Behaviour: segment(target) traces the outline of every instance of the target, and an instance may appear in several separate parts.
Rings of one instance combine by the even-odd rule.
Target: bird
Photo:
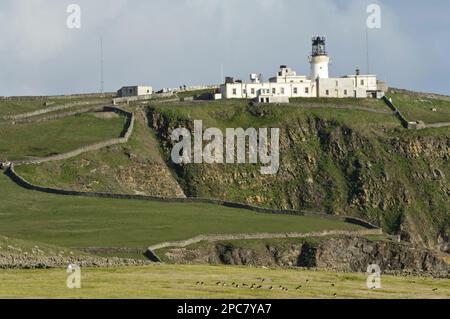
[[[434,288],[433,290],[434,292],[438,291],[438,288]]]
[[[333,283],[330,285],[333,287],[335,287],[335,284]]]
[[[269,290],[273,290],[273,286],[271,286],[270,285]]]
[[[335,293],[332,295],[335,297],[337,297],[337,294]]]
[[[296,290],[300,290],[302,287],[302,285],[301,285],[297,287]]]
[[[256,288],[257,289],[261,289],[263,287],[261,285]]]
[[[221,283],[222,282],[217,282],[216,285],[220,285]]]
[[[240,285],[238,284],[237,283],[236,288],[240,288]]]

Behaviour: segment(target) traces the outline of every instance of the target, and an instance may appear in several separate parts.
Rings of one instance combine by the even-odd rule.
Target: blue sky
[[[225,74],[246,80],[249,73],[262,73],[266,79],[274,74],[281,64],[287,64],[302,74],[310,73],[307,58],[310,51],[312,34],[326,35],[332,63],[330,69],[332,77],[352,73],[357,66],[366,72],[366,6],[374,2],[381,6],[381,28],[369,31],[370,72],[389,82],[391,86],[423,91],[450,94],[450,64],[448,60],[450,49],[450,20],[447,16],[450,11],[450,2],[445,0],[421,1],[379,0],[315,0],[127,0],[1,0],[0,5],[0,95],[38,95],[95,92],[100,90],[99,40],[102,36],[104,40],[105,89],[112,92],[125,84],[149,84],[156,88],[215,83],[220,82],[222,65]],[[66,7],[73,3],[81,5],[81,29],[68,29]]]

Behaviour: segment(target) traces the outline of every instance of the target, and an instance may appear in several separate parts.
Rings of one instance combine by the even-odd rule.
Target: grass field
[[[84,145],[87,145],[112,138],[118,137],[123,130],[126,119],[122,116],[117,118],[107,119],[98,118],[91,114],[81,114],[83,115],[74,116],[52,121],[37,123],[13,125],[11,124],[0,124],[0,159],[17,160],[29,157],[42,157],[65,152],[72,150]]]
[[[75,96],[71,97],[68,96],[63,98],[59,97],[49,97],[31,98],[23,97],[19,99],[0,99],[0,117],[3,116],[15,115],[32,112],[38,110],[53,106],[60,105],[64,105],[74,103],[110,103],[111,98],[86,97],[79,97]],[[50,105],[46,106],[43,104],[47,102]]]
[[[88,198],[54,195],[25,190],[16,185],[4,175],[0,175],[0,187],[2,194],[0,201],[0,234],[14,238],[35,241],[67,247],[136,247],[145,248],[150,245],[166,241],[187,239],[200,234],[226,234],[266,232],[304,232],[339,229],[346,230],[356,230],[362,227],[342,222],[312,217],[262,214],[240,209],[229,208],[215,205],[166,203],[143,201]]]
[[[382,289],[371,290],[366,287],[367,276],[363,274],[353,274],[281,269],[269,269],[223,266],[199,266],[153,265],[144,267],[113,269],[82,269],[81,278],[82,289],[71,290],[66,287],[67,274],[64,269],[42,270],[0,270],[0,298],[147,298],[154,299],[169,298],[180,299],[201,298],[241,299],[326,298],[384,298],[388,299],[403,298],[450,298],[450,280],[412,277],[397,277],[382,275],[381,280]],[[259,289],[249,289],[253,283],[263,286]],[[281,290],[279,286],[287,287],[288,291]],[[241,287],[231,286],[233,282],[237,283]],[[216,284],[225,282],[226,286]],[[196,284],[203,281],[203,285]],[[295,289],[301,285],[300,290]],[[265,279],[263,284],[261,278]]]
[[[93,191],[134,194],[136,189],[145,190],[148,194],[153,195],[163,187],[170,188],[170,185],[164,184],[160,177],[156,184],[151,182],[156,180],[155,170],[161,171],[164,162],[159,153],[159,148],[155,137],[151,135],[151,130],[146,126],[143,116],[140,112],[135,112],[135,119],[134,132],[127,143],[82,154],[76,157],[62,161],[48,162],[37,165],[18,166],[14,169],[22,176],[31,182],[40,185],[68,189],[84,190],[88,189]],[[129,179],[117,177],[124,171],[133,172],[131,185],[127,183]],[[135,173],[132,168],[139,166],[140,171]],[[170,189],[165,189],[165,194],[170,193]],[[144,167],[140,166],[143,162],[148,165]],[[156,169],[152,164],[160,165]],[[129,155],[133,154],[132,160]]]
[[[251,106],[247,100],[232,100],[174,103],[161,104],[151,103],[151,107],[175,121],[179,119],[187,120],[202,119],[205,127],[216,127],[220,129],[225,129],[229,127],[276,127],[297,120],[303,120],[309,117],[318,117],[323,119],[341,123],[362,130],[393,128],[400,127],[399,122],[382,101],[376,100],[363,100],[363,101],[331,99],[325,102],[320,99],[295,99],[292,103],[285,105],[265,105]]]
[[[406,117],[408,121],[423,121],[426,123],[431,123],[450,122],[450,101],[430,98],[421,97],[403,93],[391,93],[393,92],[387,94],[388,97],[392,98],[394,104],[402,113]],[[436,112],[433,112],[432,109],[436,109]]]

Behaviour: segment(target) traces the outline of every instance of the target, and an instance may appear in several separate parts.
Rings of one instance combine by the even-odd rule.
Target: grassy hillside
[[[240,209],[229,208],[215,205],[197,204],[178,204],[142,201],[105,199],[59,196],[25,190],[16,185],[5,176],[0,174],[0,188],[2,192],[0,203],[0,234],[24,240],[37,241],[67,247],[134,247],[145,248],[152,244],[168,241],[187,239],[200,234],[227,234],[265,232],[305,232],[337,229],[350,230],[361,229],[361,227],[341,222],[312,217],[262,214]]]
[[[19,168],[19,172],[37,184],[73,189],[171,195],[166,189],[174,190],[169,185],[176,185],[163,163],[168,164],[185,194],[191,196],[220,198],[262,206],[290,209],[312,209],[338,215],[355,215],[379,224],[389,233],[402,235],[402,239],[449,252],[450,221],[448,196],[450,177],[447,173],[449,165],[450,128],[430,129],[419,131],[404,130],[391,111],[382,101],[369,99],[294,99],[290,105],[266,105],[252,106],[245,100],[151,103],[148,110],[151,125],[157,140],[148,132],[142,119],[131,142],[126,145],[83,155],[75,159],[35,166]],[[182,126],[192,128],[194,120],[203,120],[204,128],[217,127],[223,130],[229,127],[277,127],[281,129],[281,169],[275,176],[262,176],[259,172],[260,165],[194,165],[174,166],[168,158],[173,144],[169,139],[172,129]],[[164,159],[159,156],[159,145]],[[409,99],[418,98],[409,94]]]
[[[419,131],[405,130],[381,100],[315,100],[299,99],[288,105],[266,105],[252,106],[246,101],[221,101],[198,103],[177,103],[151,106],[149,112],[167,161],[170,165],[170,154],[173,144],[170,140],[170,133],[173,128],[181,126],[192,128],[194,120],[203,120],[204,128],[217,127],[223,130],[228,127],[280,127],[281,168],[277,175],[263,177],[259,172],[260,165],[194,165],[172,166],[186,194],[191,196],[224,198],[235,201],[281,208],[304,208],[325,211],[331,214],[353,214],[375,222],[391,233],[401,234],[403,239],[446,251],[450,228],[448,193],[450,181],[448,151],[450,128],[430,129]]]
[[[32,112],[49,107],[57,105],[63,105],[77,103],[89,103],[98,104],[105,103],[105,105],[111,102],[111,97],[102,98],[96,97],[90,97],[68,96],[66,97],[46,97],[32,98],[26,97],[6,99],[0,99],[0,117],[2,116],[15,115]]]
[[[92,114],[81,114],[83,115],[74,116],[52,121],[37,123],[11,125],[13,124],[0,124],[0,159],[16,160],[23,159],[30,157],[44,157],[69,151],[77,148],[81,146],[91,144],[112,138],[118,137],[123,130],[126,120],[125,116],[119,116],[111,118],[101,118],[97,117]]]
[[[243,267],[154,265],[156,266],[114,269],[82,269],[82,288],[73,290],[66,288],[67,274],[64,269],[44,270],[0,270],[0,298],[173,298],[177,299],[206,298],[232,299],[241,298],[245,299],[286,298],[294,299],[311,298],[384,298],[391,299],[404,298],[408,299],[415,298],[427,299],[440,298],[450,298],[450,280],[438,280],[427,278],[382,276],[382,290],[369,290],[366,285],[367,275],[361,274],[332,273],[315,271],[249,268]],[[254,282],[263,287],[259,289],[248,289]],[[279,286],[287,287],[289,291],[282,291]],[[233,282],[238,283],[241,287],[230,286]],[[197,285],[197,282],[204,282],[204,285]],[[260,283],[262,278],[266,279],[264,283]],[[226,286],[216,284],[225,282]],[[300,284],[302,288],[295,290]],[[242,284],[250,285],[243,288]],[[268,289],[272,286],[273,290]]]
[[[395,105],[409,121],[422,121],[426,123],[433,123],[450,122],[450,99],[441,99],[429,97],[422,95],[415,95],[411,93],[399,92],[390,92],[386,95],[390,97]],[[433,111],[434,108],[437,111]]]
[[[67,189],[73,189],[83,191],[91,191],[136,194],[143,194],[159,196],[169,196],[174,197],[183,195],[183,191],[176,182],[161,156],[158,144],[153,132],[149,128],[145,121],[143,112],[136,111],[134,133],[127,144],[122,144],[83,154],[74,158],[58,162],[50,162],[36,165],[16,167],[16,171],[30,181],[42,185]]]

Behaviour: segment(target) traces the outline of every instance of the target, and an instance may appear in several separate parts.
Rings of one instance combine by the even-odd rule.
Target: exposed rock
[[[205,243],[184,248],[177,248],[169,249],[164,253],[165,258],[171,262],[183,264],[199,263],[214,264],[243,265],[275,267],[302,267],[351,272],[366,272],[369,265],[378,264],[384,272],[411,273],[425,273],[438,277],[450,277],[450,268],[444,257],[430,250],[419,249],[409,244],[400,243],[384,240],[372,240],[356,237],[344,236],[329,238],[316,243],[301,239],[284,243],[280,242],[268,243],[261,242],[248,245],[230,242],[214,243]]]
[[[266,176],[256,173],[258,168],[254,165],[181,165],[174,168],[187,196],[216,198],[283,209],[309,209],[343,215],[354,215],[370,221],[382,227],[388,233],[401,235],[403,239],[426,248],[449,252],[450,223],[449,196],[450,192],[449,177],[446,173],[450,164],[450,137],[445,134],[433,134],[426,130],[409,134],[393,129],[379,129],[361,130],[338,121],[311,115],[304,118],[292,118],[276,124],[281,128],[280,141],[281,160],[279,174]],[[149,114],[150,124],[157,133],[162,148],[167,159],[173,146],[169,133],[176,127],[192,127],[191,121],[181,116],[173,117],[153,108]],[[248,112],[259,118],[272,111],[271,116],[276,117],[276,112],[262,106],[260,110],[255,106]],[[243,113],[249,110],[239,109]]]
[[[57,268],[62,268],[66,267],[70,264],[75,264],[84,267],[111,267],[134,266],[140,266],[150,263],[143,260],[139,260],[116,258],[103,258],[91,256],[65,256],[60,254],[53,256],[37,254],[15,254],[0,252],[0,269],[34,269]]]

